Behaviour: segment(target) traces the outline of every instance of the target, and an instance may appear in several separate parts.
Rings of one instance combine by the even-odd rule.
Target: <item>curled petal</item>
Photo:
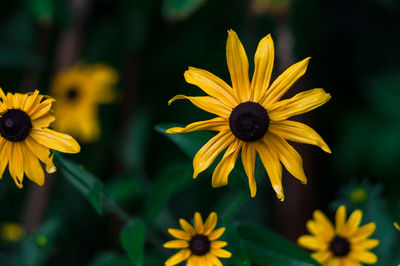
[[[166,133],[184,133],[196,131],[205,130],[220,131],[228,129],[229,125],[229,121],[225,118],[221,117],[217,117],[212,119],[204,121],[195,122],[190,124],[183,128],[181,127],[176,127],[170,128],[166,130]]]
[[[224,104],[218,100],[212,97],[206,96],[191,97],[183,95],[177,95],[171,99],[168,103],[169,105],[176,100],[186,99],[192,102],[194,105],[203,110],[217,115],[228,119],[232,111],[232,108]]]

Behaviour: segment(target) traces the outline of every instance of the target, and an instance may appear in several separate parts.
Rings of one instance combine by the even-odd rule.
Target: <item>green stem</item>
[[[242,191],[230,205],[223,215],[222,218],[225,222],[231,219],[233,215],[237,212],[247,198],[248,197],[247,192]]]
[[[102,200],[102,204],[109,214],[110,213],[111,213],[117,216],[123,221],[126,223],[130,221],[133,217],[124,210],[117,204],[116,205],[115,201],[103,195]]]

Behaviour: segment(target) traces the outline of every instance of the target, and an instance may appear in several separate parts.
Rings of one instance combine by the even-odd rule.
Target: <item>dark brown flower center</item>
[[[201,256],[207,254],[210,250],[210,241],[207,236],[196,234],[197,235],[193,236],[189,242],[189,248],[192,252],[194,254],[198,256]]]
[[[70,87],[66,92],[66,98],[70,101],[75,101],[77,100],[79,96],[79,92],[78,88],[74,87]]]
[[[267,111],[264,107],[257,103],[248,101],[250,102],[242,102],[233,109],[229,119],[229,123],[231,131],[237,138],[243,141],[250,142],[255,141],[263,137],[267,131],[269,126],[270,120]]]
[[[0,133],[2,137],[10,141],[16,142],[24,140],[29,134],[31,129],[32,129],[32,125],[30,117],[23,111],[19,109],[9,109],[1,114],[0,121]]]
[[[335,236],[335,238],[331,241],[330,245],[330,249],[336,257],[343,257],[347,255],[350,251],[350,244],[348,240],[339,236]]]

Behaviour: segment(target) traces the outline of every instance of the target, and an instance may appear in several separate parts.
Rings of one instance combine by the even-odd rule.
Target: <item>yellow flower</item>
[[[330,154],[330,149],[320,136],[311,128],[299,122],[287,120],[289,118],[312,110],[327,102],[332,97],[322,89],[314,89],[299,93],[290,99],[280,100],[292,85],[305,73],[310,57],[293,65],[282,74],[269,87],[274,59],[274,49],[272,39],[270,35],[265,36],[259,43],[255,56],[255,69],[251,83],[248,76],[249,63],[244,49],[235,31],[229,30],[226,48],[227,62],[233,86],[231,87],[219,78],[207,71],[191,67],[185,72],[184,77],[188,83],[196,85],[210,96],[192,97],[178,95],[169,101],[169,104],[178,99],[188,99],[196,106],[219,117],[210,120],[197,122],[190,124],[184,128],[176,127],[168,129],[166,133],[181,133],[202,130],[220,131],[217,135],[207,142],[195,155],[193,162],[194,171],[193,178],[210,166],[215,159],[223,150],[227,149],[222,159],[214,171],[212,178],[212,187],[219,187],[228,184],[228,175],[233,169],[240,150],[243,165],[247,175],[252,198],[256,195],[256,182],[254,176],[255,161],[258,153],[267,172],[273,188],[279,199],[284,200],[284,195],[282,185],[282,163],[291,174],[305,184],[307,180],[304,172],[302,159],[299,154],[286,140],[316,145]]]
[[[394,225],[396,229],[400,231],[400,227],[399,224],[395,222]]]
[[[54,124],[54,128],[67,133],[85,142],[95,141],[100,136],[100,130],[98,114],[98,105],[100,104],[112,102],[114,98],[114,94],[112,90],[113,85],[117,82],[117,73],[111,68],[107,66],[99,64],[91,65],[86,65],[82,63],[77,63],[76,65],[57,75],[51,86],[51,94],[55,97],[57,101],[55,105],[55,115],[57,119]]]
[[[374,232],[376,227],[375,223],[370,223],[359,227],[362,217],[362,211],[358,210],[354,211],[346,222],[346,209],[343,205],[338,208],[336,215],[336,226],[335,228],[324,214],[318,210],[314,211],[314,220],[309,220],[306,225],[309,231],[313,234],[301,236],[298,240],[298,244],[308,249],[316,251],[312,255],[315,259],[323,265],[362,265],[360,263],[374,264],[378,261],[376,255],[368,250],[374,248],[379,244],[378,240],[367,238]]]
[[[217,223],[217,215],[214,211],[210,214],[204,224],[203,223],[200,213],[196,212],[194,216],[194,227],[184,219],[179,220],[181,226],[183,230],[177,229],[169,229],[168,232],[178,240],[169,241],[164,244],[164,248],[182,249],[165,262],[165,266],[173,266],[187,260],[187,265],[196,266],[206,265],[209,266],[223,266],[218,257],[225,258],[231,257],[231,252],[221,249],[227,245],[227,242],[217,240],[224,232],[226,228],[219,228],[215,230],[214,229]]]
[[[38,89],[32,93],[22,94],[18,93],[14,94],[8,93],[6,96],[0,87],[0,177],[1,179],[7,165],[9,165],[9,171],[17,186],[21,189],[24,173],[31,180],[41,186],[44,184],[44,173],[39,160],[45,164],[47,173],[52,173],[57,170],[53,163],[53,154],[51,155],[49,149],[56,150],[67,153],[76,153],[80,151],[80,146],[71,136],[57,132],[48,128],[55,119],[50,113],[52,104],[54,99],[46,96],[40,95]]]
[[[26,231],[20,224],[16,223],[12,223],[6,222],[8,223],[2,223],[0,226],[0,238],[5,241],[15,243],[23,239],[26,234]]]

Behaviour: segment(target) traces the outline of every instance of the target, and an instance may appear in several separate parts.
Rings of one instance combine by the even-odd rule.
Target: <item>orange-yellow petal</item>
[[[232,108],[226,105],[217,99],[214,98],[209,96],[197,96],[193,97],[182,95],[177,95],[171,99],[168,103],[169,105],[173,102],[177,100],[186,99],[192,102],[194,105],[203,110],[217,115],[228,119],[232,111]]]
[[[183,128],[184,127],[176,127],[170,128],[166,130],[166,133],[183,133],[196,131],[205,130],[220,131],[229,129],[229,123],[228,119],[221,117],[217,117],[212,119],[203,121],[195,122],[190,124]]]
[[[222,235],[225,231],[225,229],[226,228],[222,227],[220,228],[219,228],[211,232],[208,236],[209,240],[212,241],[216,240],[217,239],[222,236]]]
[[[200,213],[199,212],[195,212],[194,219],[194,227],[197,234],[203,234],[204,228],[204,226],[202,218]]]
[[[228,148],[225,153],[223,157],[215,169],[212,176],[212,185],[214,188],[223,186],[228,184],[228,177],[230,173],[233,169],[235,165],[236,160],[242,144],[242,142],[237,139],[235,139],[231,145]]]
[[[177,229],[169,228],[171,229],[168,229],[169,234],[170,234],[174,237],[178,239],[185,240],[190,240],[191,238],[191,237],[190,233]]]
[[[189,245],[188,241],[180,240],[171,240],[173,241],[169,241],[165,243],[164,243],[163,247],[166,248],[171,248],[175,249],[188,248],[189,246]]]
[[[172,266],[176,265],[189,258],[191,254],[191,251],[188,249],[182,249],[182,250],[178,252],[172,256],[165,262],[165,266]]]
[[[208,235],[215,227],[217,223],[217,216],[216,212],[211,212],[205,222],[204,226],[204,230],[203,234],[206,235]]]
[[[76,140],[70,136],[47,128],[39,129],[41,128],[32,128],[30,135],[35,140],[40,144],[44,145],[46,147],[66,153],[76,153],[80,151],[80,147]]]
[[[192,225],[185,220],[183,219],[179,219],[179,222],[183,230],[190,234],[192,236],[196,235],[195,234],[195,231]]]
[[[242,148],[242,163],[248,179],[251,197],[255,197],[257,189],[257,186],[256,181],[254,176],[255,166],[256,154],[256,150],[254,144],[250,142],[244,142]]]

